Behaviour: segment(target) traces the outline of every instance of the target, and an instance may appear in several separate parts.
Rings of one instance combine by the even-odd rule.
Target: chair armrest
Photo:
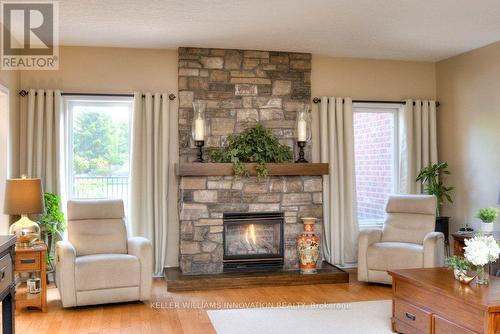
[[[75,268],[76,251],[73,245],[68,241],[57,241],[55,251],[56,259],[56,281],[60,294],[63,307],[71,307],[76,306]]]
[[[444,266],[444,234],[440,232],[429,232],[425,237],[423,243],[423,248],[424,252],[423,257],[423,262],[424,268],[439,267]]]
[[[382,229],[365,229],[360,231],[358,239],[358,280],[368,282],[367,251],[368,247],[374,243],[381,241],[382,235]]]
[[[128,239],[128,254],[136,256],[139,260],[140,264],[140,300],[150,300],[151,296],[151,291],[153,271],[153,260],[152,243],[148,239],[141,237],[133,237]]]

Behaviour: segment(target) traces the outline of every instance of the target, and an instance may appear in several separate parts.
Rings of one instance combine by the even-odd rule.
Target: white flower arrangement
[[[496,240],[491,236],[478,235],[470,239],[465,239],[464,256],[471,263],[476,266],[484,266],[490,262],[494,262],[499,258],[500,248]]]

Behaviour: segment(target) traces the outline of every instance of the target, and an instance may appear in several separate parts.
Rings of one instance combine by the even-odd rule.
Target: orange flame
[[[254,224],[250,224],[247,228],[245,232],[245,240],[247,244],[252,246],[252,249],[256,244],[256,239],[255,228]]]

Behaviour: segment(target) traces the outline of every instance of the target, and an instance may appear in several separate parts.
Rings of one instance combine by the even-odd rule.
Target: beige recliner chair
[[[397,269],[422,268],[443,266],[444,258],[444,235],[439,232],[434,232],[435,227],[436,197],[427,195],[394,195],[389,197],[386,208],[387,214],[383,229],[368,229],[360,231],[358,246],[358,280],[361,281],[391,284],[392,280],[386,271]]]
[[[68,307],[97,304],[110,303],[150,299],[153,269],[152,258],[152,246],[150,241],[141,237],[128,238],[124,218],[124,206],[122,200],[80,200],[82,201],[68,201],[68,241],[59,241],[56,245],[56,280],[62,302],[63,307]]]

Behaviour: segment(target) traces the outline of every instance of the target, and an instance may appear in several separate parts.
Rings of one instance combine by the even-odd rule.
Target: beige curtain
[[[354,138],[352,100],[348,98],[322,97],[320,109],[320,147],[321,161],[329,164],[329,175],[323,177],[323,196],[324,210],[323,225],[324,229],[322,247],[324,257],[329,263],[341,265],[348,263],[356,262],[358,226],[357,218],[355,176],[354,151]]]
[[[174,164],[178,155],[175,146],[177,136],[175,114],[170,108],[170,101],[166,93],[146,94],[142,98],[142,93],[136,92],[134,96],[134,106],[132,120],[131,152],[130,191],[130,216],[129,223],[133,235],[145,237],[152,241],[154,254],[154,269],[155,275],[162,275],[165,266],[177,266],[178,250],[177,184],[175,179]]]
[[[399,174],[399,193],[418,194],[423,191],[421,183],[416,181],[416,177],[422,168],[438,162],[436,119],[436,101],[425,101],[408,99],[399,114],[400,159]]]
[[[61,94],[61,90],[38,90],[30,89],[27,99],[27,103],[21,108],[20,123],[20,173],[30,177],[37,177],[41,178],[45,192],[50,192],[62,196],[65,189],[65,161],[64,156],[65,150],[64,146],[65,140],[64,124],[65,120],[63,116]]]

